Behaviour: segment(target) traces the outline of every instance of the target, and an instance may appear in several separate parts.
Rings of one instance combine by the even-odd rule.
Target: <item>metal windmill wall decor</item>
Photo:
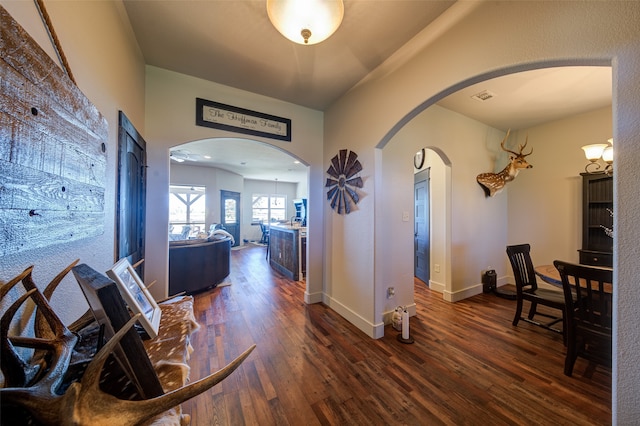
[[[357,175],[362,169],[362,165],[358,160],[355,152],[344,149],[331,159],[331,165],[327,171],[328,176],[324,187],[329,188],[327,192],[327,199],[330,203],[331,207],[339,214],[349,214],[354,206],[359,202],[359,196],[355,188],[363,188],[363,180]]]

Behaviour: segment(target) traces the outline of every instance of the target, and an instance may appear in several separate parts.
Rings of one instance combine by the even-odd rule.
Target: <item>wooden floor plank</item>
[[[611,372],[609,368],[591,365],[579,358],[572,378],[563,375],[565,349],[560,335],[521,321],[517,327],[511,326],[516,303],[486,293],[455,303],[448,303],[417,279],[415,283],[416,315],[409,320],[414,344],[402,344],[395,337],[400,333],[387,325],[382,339],[371,339],[323,304],[305,305],[304,300],[304,282],[294,282],[271,270],[264,256],[264,247],[250,247],[232,252],[232,269],[223,286],[195,295],[195,315],[202,328],[193,336],[194,351],[190,360],[192,381],[219,369],[254,343],[258,346],[239,369],[212,390],[183,404],[183,411],[192,415],[192,425],[377,425],[394,424],[465,425],[488,424],[495,425],[534,424],[611,425]]]

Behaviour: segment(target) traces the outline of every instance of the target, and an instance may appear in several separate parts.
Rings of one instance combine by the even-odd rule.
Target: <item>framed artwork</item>
[[[141,314],[140,322],[147,333],[152,339],[157,336],[161,315],[161,310],[138,275],[133,267],[125,257],[114,264],[112,268],[107,271],[107,275],[116,283],[121,294],[127,303],[132,312]]]

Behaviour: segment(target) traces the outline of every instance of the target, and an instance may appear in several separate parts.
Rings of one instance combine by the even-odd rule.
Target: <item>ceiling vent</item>
[[[487,90],[484,90],[470,97],[478,101],[482,102],[491,99],[496,96],[495,94]]]

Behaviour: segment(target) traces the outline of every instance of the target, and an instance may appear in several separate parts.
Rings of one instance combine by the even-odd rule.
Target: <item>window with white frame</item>
[[[205,226],[206,200],[205,187],[197,186],[191,186],[171,185],[169,197],[169,229],[172,236],[180,235],[181,239],[185,239],[195,236],[200,232],[206,232]]]
[[[267,223],[286,220],[286,195],[253,194],[252,199],[252,218],[253,222],[263,222]]]

